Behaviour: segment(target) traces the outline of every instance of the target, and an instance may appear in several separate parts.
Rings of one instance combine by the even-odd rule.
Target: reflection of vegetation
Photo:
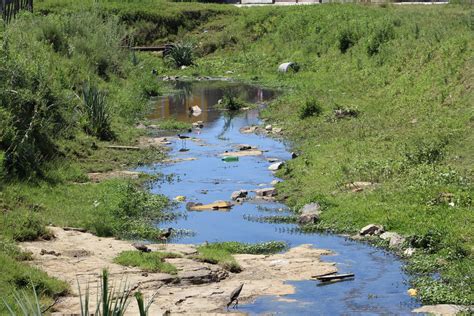
[[[226,113],[224,116],[224,123],[223,127],[221,131],[218,135],[217,138],[223,140],[227,139],[224,137],[223,137],[227,131],[228,131],[232,124],[232,120],[235,116],[235,113],[229,112],[231,113]]]
[[[229,88],[228,88],[224,90],[224,93],[220,107],[230,111],[237,111],[241,109],[246,106],[247,103],[243,100],[246,100],[242,98],[239,95],[239,91],[235,89]]]

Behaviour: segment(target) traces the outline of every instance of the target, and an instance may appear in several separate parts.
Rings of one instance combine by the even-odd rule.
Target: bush
[[[189,66],[193,65],[194,57],[194,48],[192,44],[188,43],[177,43],[168,48],[164,53],[164,57],[167,62],[176,67]]]
[[[405,159],[408,164],[416,165],[421,164],[433,164],[438,162],[442,160],[444,156],[444,149],[447,144],[447,140],[443,139],[417,139],[413,145],[405,145]]]
[[[236,93],[230,89],[226,89],[224,92],[224,97],[223,95],[221,107],[227,110],[232,111],[237,111],[243,108],[246,104],[246,103],[239,98],[238,97]]]
[[[301,119],[305,119],[309,117],[315,116],[319,116],[323,111],[322,108],[318,102],[315,98],[310,98],[312,99],[307,100],[301,107],[299,111],[299,118]]]
[[[369,40],[367,47],[367,52],[370,57],[379,53],[383,44],[394,38],[394,32],[393,25],[389,23],[384,23],[376,29]]]

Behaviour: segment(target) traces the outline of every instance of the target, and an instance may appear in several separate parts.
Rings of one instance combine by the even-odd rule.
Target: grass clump
[[[184,66],[189,66],[193,65],[194,57],[194,46],[190,43],[175,43],[164,52],[164,57],[167,62],[171,65],[177,68]]]
[[[227,270],[237,273],[241,271],[241,268],[232,255],[235,254],[273,254],[282,251],[287,248],[287,244],[283,242],[272,241],[270,242],[251,244],[236,242],[220,242],[203,245],[198,248],[199,256],[198,254],[197,259],[214,264],[218,264]]]
[[[167,118],[169,119],[165,119],[157,121],[156,124],[160,130],[173,131],[182,131],[187,130],[191,128],[191,124],[186,122],[180,121],[176,119],[172,118]]]
[[[177,270],[175,266],[171,264],[163,261],[167,258],[178,258],[182,256],[176,253],[162,252],[150,252],[146,253],[138,251],[122,251],[115,259],[114,257],[114,262],[125,266],[137,267],[141,269],[148,272],[159,272],[173,274],[177,274]]]
[[[306,100],[304,104],[301,107],[299,111],[299,118],[303,120],[309,117],[316,116],[318,116],[322,114],[323,110],[321,106],[318,101],[314,98],[313,98]]]
[[[87,83],[82,86],[82,94],[84,106],[84,113],[87,121],[85,127],[86,132],[97,137],[101,140],[112,140],[114,136],[110,126],[111,123],[109,107],[107,103],[107,93],[98,89],[96,86]]]

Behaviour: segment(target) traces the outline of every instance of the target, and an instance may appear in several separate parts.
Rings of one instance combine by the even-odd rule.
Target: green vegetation
[[[175,67],[179,68],[180,67],[193,65],[194,58],[193,53],[194,48],[192,44],[188,43],[177,43],[172,45],[169,49],[165,50],[164,55],[165,53],[165,60]]]
[[[116,134],[116,143],[128,144],[141,134],[130,126],[146,111],[147,98],[159,92],[152,68],[160,74],[223,76],[229,69],[237,79],[283,88],[288,92],[267,108],[264,115],[282,127],[300,155],[278,173],[286,180],[278,185],[279,192],[296,211],[307,202],[317,201],[326,205],[319,223],[305,230],[327,230],[352,233],[369,223],[383,224],[386,229],[404,234],[419,253],[409,261],[408,269],[418,276],[414,282],[424,302],[474,304],[474,248],[473,175],[474,153],[472,71],[473,67],[472,8],[460,5],[432,6],[378,6],[336,5],[289,7],[261,7],[243,10],[223,5],[166,2],[162,0],[100,1],[38,0],[36,15],[24,14],[5,29],[0,29],[0,163],[3,171],[0,234],[7,239],[28,240],[47,235],[41,222],[85,226],[95,233],[113,234],[117,226],[99,227],[93,204],[114,222],[116,215],[140,234],[148,234],[141,224],[130,223],[131,209],[113,192],[124,184],[117,180],[79,186],[71,182],[86,182],[85,172],[115,168],[130,156],[134,163],[146,161],[148,155],[116,153],[119,161],[107,161],[110,154],[103,141],[84,132],[87,116],[76,117],[81,104],[80,89],[86,81],[96,83],[99,91],[107,91],[111,130]],[[179,41],[196,43],[191,66],[183,70],[145,54],[128,52],[119,47],[135,44],[160,44]],[[202,246],[200,257],[237,269],[228,249]],[[0,256],[5,262],[1,269],[30,269],[2,250]],[[355,181],[377,182],[375,186],[359,192],[349,191],[345,185]],[[277,66],[290,59],[300,66],[299,72],[277,73]],[[11,292],[19,284],[0,277],[0,289]],[[19,233],[7,227],[17,221],[27,227]],[[46,296],[56,296],[60,289],[47,285]],[[146,223],[156,214],[146,206]],[[432,280],[431,274],[440,272],[440,279]],[[42,275],[39,280],[53,282]],[[120,204],[128,211],[115,209]]]
[[[196,258],[202,261],[220,265],[227,270],[237,273],[241,271],[241,268],[231,254],[271,254],[280,252],[287,248],[287,243],[274,241],[272,242],[259,243],[253,244],[249,244],[237,242],[224,242],[212,243],[201,246],[198,249],[199,254]]]
[[[174,253],[164,252],[152,252],[146,253],[138,251],[124,251],[119,254],[114,260],[114,262],[125,266],[137,267],[145,271],[152,272],[159,272],[173,274],[177,273],[176,267],[171,264],[163,261],[167,258],[178,258],[182,256]]]

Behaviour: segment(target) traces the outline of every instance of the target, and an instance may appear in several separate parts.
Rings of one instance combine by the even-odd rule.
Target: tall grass
[[[189,66],[193,65],[194,57],[194,47],[191,43],[187,43],[183,42],[184,43],[177,43],[172,45],[169,49],[165,50],[164,55],[165,60],[171,65],[178,68],[184,66]]]
[[[85,128],[88,133],[97,137],[101,140],[111,140],[114,138],[114,134],[111,130],[111,120],[109,107],[107,101],[107,93],[98,89],[97,87],[89,83],[85,83],[82,88],[83,107],[86,118],[86,124]]]

